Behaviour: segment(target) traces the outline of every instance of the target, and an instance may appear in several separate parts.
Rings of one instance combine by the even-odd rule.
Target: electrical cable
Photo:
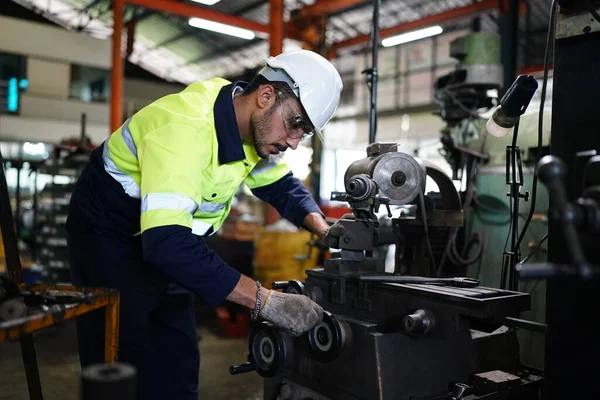
[[[508,246],[508,243],[511,236],[512,230],[512,224],[509,224],[509,228],[503,251],[502,265],[501,276],[501,282],[500,286],[501,290],[506,288],[507,272],[507,264],[504,255]],[[509,212],[512,217],[513,207],[512,199],[510,196],[509,199]]]
[[[533,176],[531,198],[531,205],[528,217],[523,227],[516,244],[515,248],[519,249],[527,230],[535,212],[535,208],[537,195],[537,181],[538,163],[541,156],[543,137],[543,115],[547,88],[549,64],[549,57],[550,43],[555,41],[551,40],[554,30],[554,20],[557,4],[557,0],[553,0],[550,13],[549,22],[544,59],[544,71],[538,123],[538,130],[537,159],[535,164],[535,168]]]
[[[456,240],[460,227],[455,227],[450,232],[446,247],[439,266],[437,270],[437,276],[440,277],[447,258],[452,263],[456,265],[470,265],[477,261],[482,257],[484,248],[484,242],[483,235],[478,232],[473,232],[469,238],[464,242],[462,254],[459,254],[456,244]],[[472,162],[472,175],[467,187],[467,193],[465,197],[465,205],[462,209],[468,209],[475,196],[476,181],[478,170],[478,164],[475,157]],[[466,258],[474,244],[479,244],[477,251],[472,257]],[[482,150],[484,147],[487,136],[485,136],[482,142]]]
[[[540,248],[543,243],[547,240],[548,236],[547,232],[542,238],[536,245],[528,255],[522,260],[520,262],[521,265],[527,262]]]

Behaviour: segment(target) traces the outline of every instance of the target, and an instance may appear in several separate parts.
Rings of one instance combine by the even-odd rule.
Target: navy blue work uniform
[[[90,161],[83,171],[72,194],[67,224],[69,253],[73,284],[83,286],[117,288],[121,294],[120,316],[119,361],[132,364],[138,369],[138,398],[145,400],[185,400],[198,399],[199,354],[193,309],[194,295],[199,294],[209,305],[216,306],[229,294],[239,280],[240,273],[224,263],[218,255],[208,248],[202,236],[192,235],[189,228],[175,225],[156,227],[139,234],[141,200],[128,195],[121,184],[108,173],[103,158],[107,146],[100,146],[91,153]],[[275,206],[282,216],[300,226],[306,214],[321,211],[301,182],[290,173],[270,185],[253,189],[253,193],[259,198]],[[235,85],[225,85],[214,105],[214,112],[220,164],[242,159],[244,154],[233,108],[232,95]],[[104,362],[104,312],[102,309],[79,317],[77,321],[80,357],[82,366]],[[152,254],[155,259],[149,259],[145,255]]]

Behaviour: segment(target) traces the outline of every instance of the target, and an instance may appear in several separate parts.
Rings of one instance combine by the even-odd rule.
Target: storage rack
[[[67,246],[66,223],[71,193],[78,177],[89,158],[87,152],[68,152],[68,156],[64,157],[58,157],[50,159],[38,168],[37,174],[52,176],[52,182],[47,185],[38,194],[36,186],[34,195],[35,209],[34,224],[37,228],[35,235],[35,253],[37,265],[40,270],[40,281],[48,283],[70,283],[70,279]],[[68,182],[57,182],[55,178],[59,176],[68,178]]]

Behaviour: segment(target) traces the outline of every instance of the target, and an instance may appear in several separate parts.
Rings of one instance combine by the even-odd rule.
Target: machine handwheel
[[[278,330],[267,322],[261,322],[254,326],[250,332],[249,343],[249,352],[255,363],[258,374],[265,378],[272,377],[278,374],[281,368],[289,364],[292,359],[293,349],[290,336]]]
[[[349,340],[349,329],[347,325],[334,317],[330,312],[324,311],[323,316],[323,321],[307,332],[307,336],[311,355],[320,362],[329,362],[337,358],[341,350]]]

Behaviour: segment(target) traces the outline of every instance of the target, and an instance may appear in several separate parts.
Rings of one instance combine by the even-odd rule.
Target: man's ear
[[[275,96],[274,86],[266,84],[268,85],[261,85],[257,90],[257,102],[259,108],[270,108],[274,100]]]

